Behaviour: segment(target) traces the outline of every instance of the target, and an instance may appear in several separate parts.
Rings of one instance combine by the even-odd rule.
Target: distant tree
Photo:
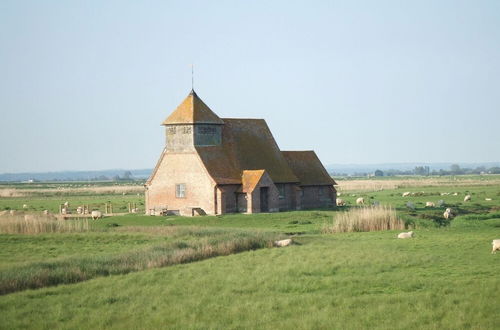
[[[384,176],[384,175],[383,171],[379,170],[378,168],[374,173],[374,176],[379,177]]]
[[[123,179],[125,180],[129,180],[133,179],[132,173],[129,171],[125,171],[123,175]]]
[[[451,174],[461,174],[462,171],[459,165],[457,164],[453,164],[450,166],[450,170]]]
[[[416,166],[414,170],[414,174],[416,175],[420,175],[424,176],[429,175],[430,171],[429,167],[427,166]]]
[[[491,167],[488,171],[489,173],[494,174],[500,174],[500,167]]]

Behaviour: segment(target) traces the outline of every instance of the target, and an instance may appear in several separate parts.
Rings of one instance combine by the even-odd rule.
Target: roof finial
[[[194,91],[194,64],[191,64],[192,74],[192,91]]]

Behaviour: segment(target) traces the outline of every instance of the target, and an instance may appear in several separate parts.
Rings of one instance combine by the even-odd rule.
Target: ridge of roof
[[[287,161],[294,174],[298,177],[301,185],[336,185],[336,182],[331,177],[326,170],[314,151],[312,150],[308,150],[306,151],[282,151],[283,156]]]
[[[162,125],[189,124],[217,124],[221,125],[225,123],[200,99],[193,88],[188,95],[180,104],[162,123]]]

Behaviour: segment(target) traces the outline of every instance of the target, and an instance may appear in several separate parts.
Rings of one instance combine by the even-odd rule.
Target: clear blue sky
[[[118,168],[153,168],[164,145],[164,129],[159,125],[189,92],[191,87],[190,64],[195,63],[195,91],[221,117],[265,118],[282,150],[315,150],[324,163],[446,162],[500,161],[500,1],[202,1],[2,1],[0,5],[0,172],[79,170]]]

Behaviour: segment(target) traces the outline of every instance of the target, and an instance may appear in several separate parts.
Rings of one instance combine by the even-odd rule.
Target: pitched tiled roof
[[[191,92],[177,108],[174,112],[163,121],[162,125],[203,123],[208,124],[223,124],[224,122],[201,100],[196,93],[192,90]]]
[[[283,151],[282,153],[291,168],[300,181],[300,185],[336,185],[335,181],[330,176],[315,153],[314,151]]]
[[[255,188],[261,179],[265,172],[265,170],[244,170],[242,176],[242,187],[241,191],[246,193],[247,192],[252,192]]]
[[[265,169],[275,183],[298,182],[298,178],[295,176],[276,143],[264,119],[230,119],[224,118],[224,125],[222,131],[222,144],[219,146],[201,146],[195,147],[199,154],[209,173],[218,184],[242,184],[242,174],[244,170],[258,170]]]

